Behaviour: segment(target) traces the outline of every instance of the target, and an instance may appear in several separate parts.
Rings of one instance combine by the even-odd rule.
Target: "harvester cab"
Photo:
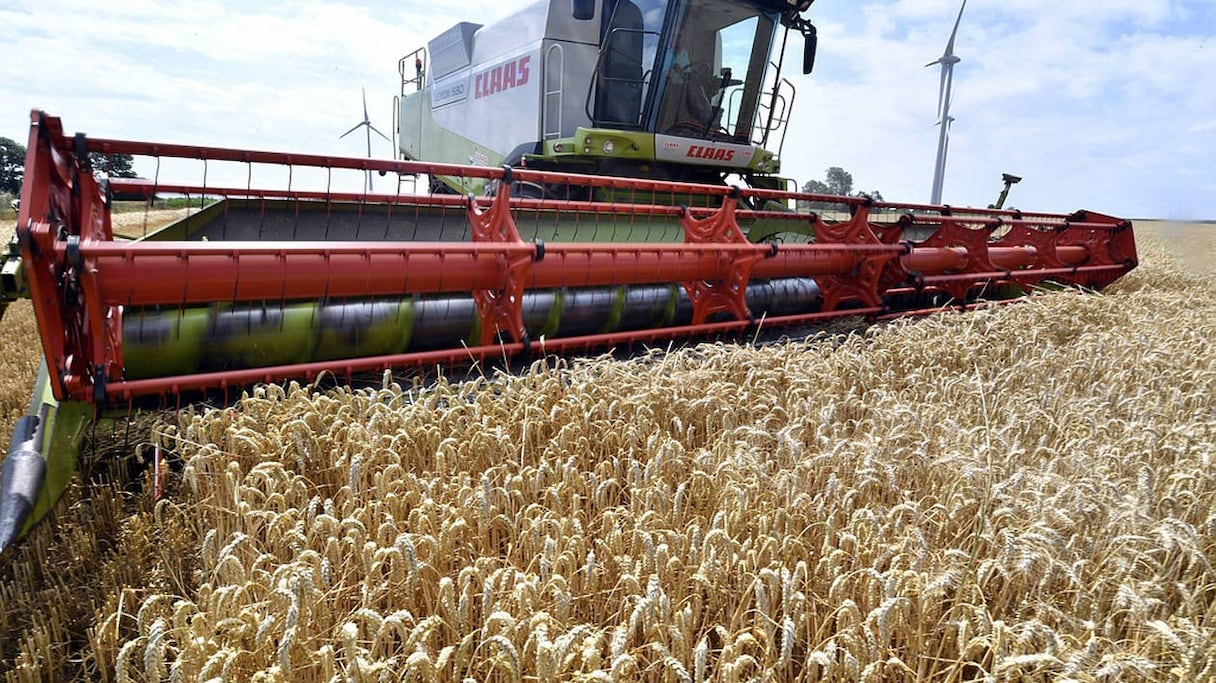
[[[404,159],[490,166],[510,165],[604,175],[719,184],[727,174],[736,174],[755,187],[776,187],[783,133],[794,98],[794,86],[781,76],[782,60],[770,61],[777,37],[784,45],[791,31],[804,35],[803,70],[809,72],[814,60],[815,30],[801,14],[813,1],[735,0],[609,0],[593,1],[543,0],[494,25],[459,23],[401,61],[402,89],[397,116],[398,148]],[[463,193],[484,191],[486,186],[455,177],[437,176],[433,187]],[[553,188],[529,187],[527,191],[544,198]],[[419,74],[422,53],[427,55],[425,76]]]

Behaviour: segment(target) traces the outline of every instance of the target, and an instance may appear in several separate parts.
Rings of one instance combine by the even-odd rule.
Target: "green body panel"
[[[791,178],[787,178],[774,175],[755,176],[752,181],[752,186],[758,189],[785,191],[798,191],[798,186],[795,180]]]
[[[231,200],[225,200],[212,203],[154,232],[143,238],[145,240],[172,241],[187,241],[202,226],[223,220],[225,210]],[[240,200],[247,203],[251,203],[258,200]]]
[[[79,453],[85,431],[93,425],[94,407],[88,404],[79,402],[59,402],[54,398],[44,364],[39,371],[33,394],[32,407],[45,405],[50,407],[47,414],[41,453],[47,465],[43,484],[33,508],[23,527],[22,535],[47,516],[66,490],[77,471]]]
[[[29,291],[24,275],[21,258],[21,251],[15,234],[8,244],[6,249],[0,257],[0,319],[2,319],[7,304],[18,299],[29,297]]]
[[[672,162],[658,160],[656,149],[656,136],[654,132],[578,127],[572,137],[544,141],[541,154],[526,156],[530,159],[544,160],[559,163],[568,163],[609,160],[618,160],[657,164],[668,164]],[[720,170],[724,173],[753,171],[764,174],[779,172],[780,164],[774,153],[758,148],[748,165],[735,168],[720,166],[689,164],[712,170]],[[611,152],[604,150],[607,142],[612,142]]]
[[[400,119],[398,123],[404,155],[411,160],[487,166],[501,166],[510,150],[492,150],[439,125],[434,121],[430,104],[430,87],[405,96],[400,102]],[[462,178],[447,176],[436,176],[436,178],[458,194],[483,195],[489,181],[479,178]]]
[[[775,174],[780,172],[781,168],[780,159],[774,153],[764,149],[759,149],[753,157],[750,168],[760,174]]]
[[[543,154],[529,157],[552,160],[597,158],[602,159],[625,159],[652,162],[656,161],[655,137],[653,133],[607,129],[578,127],[572,137],[549,140],[543,145]],[[611,142],[613,146],[612,153],[604,152],[605,142]]]
[[[813,240],[815,235],[813,227],[809,221],[799,222],[766,218],[758,218],[750,222],[744,231],[750,241],[755,242],[768,241],[779,236],[783,241],[799,243]]]

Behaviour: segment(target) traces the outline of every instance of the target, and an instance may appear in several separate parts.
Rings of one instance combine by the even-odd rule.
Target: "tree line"
[[[878,201],[883,201],[882,193],[878,190],[854,192],[854,180],[852,174],[838,166],[833,166],[826,169],[824,180],[812,179],[803,184],[801,191],[807,193],[831,195],[843,197],[855,197],[866,196]],[[834,210],[840,208],[840,204],[835,202],[813,201],[799,200],[799,208],[806,210]]]
[[[24,178],[24,167],[27,150],[22,144],[5,137],[0,137],[0,193],[19,196]],[[89,155],[94,172],[112,177],[131,178],[139,177],[133,168],[133,156],[126,154],[106,154],[94,152]]]

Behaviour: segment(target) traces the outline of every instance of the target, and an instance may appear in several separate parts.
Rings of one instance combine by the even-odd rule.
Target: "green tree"
[[[830,194],[842,196],[851,196],[853,192],[853,175],[842,168],[833,166],[827,169],[825,179]]]
[[[860,191],[854,194],[854,182],[852,174],[840,167],[834,166],[826,169],[824,180],[812,179],[803,184],[801,190],[806,193],[833,195],[844,197],[861,196],[867,196],[877,201],[883,201],[882,193],[877,190],[868,192]],[[825,211],[840,211],[847,210],[846,205],[834,202],[799,200],[798,204],[799,210]]]
[[[802,192],[827,195],[848,196],[852,189],[852,176],[846,171],[839,167],[830,167],[825,172],[826,176],[825,180],[811,179],[802,185]],[[832,202],[799,200],[798,205],[799,210],[816,211],[834,211],[843,210],[845,206]]]
[[[135,178],[139,176],[133,169],[133,156],[128,154],[106,154],[99,152],[91,152],[89,155],[91,164],[95,173],[103,173],[111,177],[126,178]]]
[[[19,196],[24,173],[24,165],[26,154],[26,150],[24,146],[8,138],[0,137],[0,191]]]
[[[802,187],[802,192],[820,194],[831,194],[830,188],[822,181],[812,179],[807,181]]]

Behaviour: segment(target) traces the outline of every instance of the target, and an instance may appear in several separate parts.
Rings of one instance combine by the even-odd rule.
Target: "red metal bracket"
[[[92,259],[80,257],[75,263],[67,263],[71,275],[77,279],[82,297],[78,314],[82,316],[81,329],[86,335],[82,341],[88,348],[95,391],[103,390],[106,382],[122,379],[122,309],[118,306],[105,306],[99,291],[96,262]],[[75,158],[79,172],[75,180],[76,204],[73,209],[78,212],[80,230],[79,243],[109,242],[113,239],[110,222],[110,214],[102,193],[89,167],[87,151],[83,145],[79,143]],[[103,394],[97,394],[94,400],[99,400]]]
[[[851,274],[822,276],[815,278],[821,290],[822,311],[833,311],[844,301],[855,300],[870,308],[883,306],[880,284],[889,271],[903,267],[899,264],[898,251],[876,250],[857,250],[854,270]],[[852,217],[847,223],[826,224],[820,216],[816,216],[814,223],[815,245],[835,244],[887,246],[872,228],[869,222],[869,205],[862,204],[855,207]]]
[[[97,293],[98,285],[95,265],[82,256],[81,245],[112,241],[109,209],[88,164],[88,148],[83,136],[77,136],[72,146],[66,143],[59,120],[33,111],[26,168],[30,170],[25,184],[18,233],[35,315],[42,333],[44,357],[52,379],[52,390],[57,399],[104,398],[104,393],[89,395],[88,382],[103,388],[106,381],[121,378],[121,309],[103,306]],[[57,253],[56,242],[68,245],[63,254]]]
[[[990,227],[978,228],[968,227],[962,222],[955,220],[943,220],[939,228],[928,238],[917,244],[917,248],[965,249],[964,262],[958,270],[963,273],[976,273],[989,274],[1006,270],[997,267],[992,263],[989,252]],[[932,285],[941,289],[958,301],[964,301],[972,288],[987,282],[981,274],[974,279],[966,278],[940,278]]]
[[[868,223],[870,228],[881,243],[888,245],[895,245],[906,244],[904,239],[905,231],[915,223],[915,214],[907,213],[900,216],[895,223],[885,224]],[[903,258],[894,258],[886,263],[878,282],[878,291],[883,292],[908,283],[911,279],[911,275]]]
[[[747,307],[745,295],[753,266],[767,255],[775,254],[774,246],[766,248],[757,244],[757,252],[735,252],[721,256],[727,277],[719,281],[687,281],[681,283],[693,306],[693,324],[704,324],[714,313],[727,312],[737,320],[749,320],[753,317]],[[680,221],[684,230],[685,244],[713,243],[718,244],[751,244],[738,226],[735,215],[736,198],[733,193],[724,198],[722,206],[713,214],[703,219],[696,219],[688,209],[682,211]]]
[[[497,289],[479,289],[471,292],[481,319],[481,345],[488,346],[501,337],[507,341],[519,343],[528,341],[522,315],[524,284],[532,263],[543,254],[543,247],[539,244],[531,254],[512,257],[505,255],[496,256],[502,276],[502,286]],[[519,234],[510,210],[510,193],[511,169],[507,167],[505,176],[499,183],[497,193],[488,210],[482,212],[471,194],[468,200],[468,217],[473,242],[524,244]]]
[[[1101,289],[1137,265],[1136,249],[1130,221],[1094,212],[1081,211],[1069,216],[1058,237],[1061,243],[1084,246],[1089,254],[1083,266],[1102,266],[1106,267],[1071,277],[1059,278],[1075,285]]]
[[[1036,250],[1033,268],[1061,268],[1066,266],[1056,253],[1060,235],[1059,231],[1033,228],[1019,222],[1014,222],[1007,233],[994,243],[992,247],[1020,247],[1031,246]]]

